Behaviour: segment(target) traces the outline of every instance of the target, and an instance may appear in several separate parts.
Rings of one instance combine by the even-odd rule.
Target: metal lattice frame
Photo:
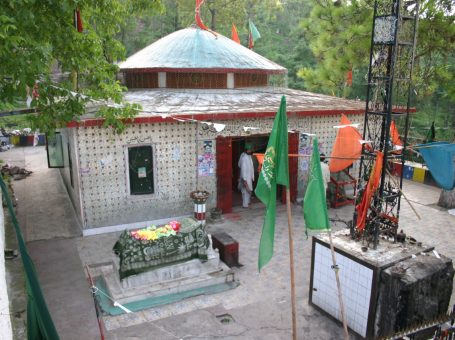
[[[373,197],[367,216],[366,227],[362,232],[355,227],[358,215],[354,214],[352,233],[353,237],[358,238],[363,237],[364,241],[376,248],[380,234],[396,238],[399,218],[401,191],[403,175],[398,180],[390,177],[390,167],[392,161],[397,161],[404,165],[404,157],[406,150],[409,119],[412,73],[415,50],[419,5],[417,1],[391,0],[376,0],[374,11],[367,90],[367,96],[363,139],[371,142],[372,149],[363,148],[359,172],[357,205],[360,201],[376,158],[375,152],[380,151],[384,153],[384,161],[379,188]],[[393,119],[404,128],[403,144],[404,148],[401,152],[393,150],[390,138],[390,126]]]

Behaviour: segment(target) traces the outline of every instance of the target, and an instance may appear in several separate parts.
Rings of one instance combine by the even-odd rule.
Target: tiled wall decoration
[[[154,123],[130,125],[121,135],[114,134],[112,130],[100,127],[80,127],[76,129],[74,138],[70,137],[78,144],[74,148],[77,154],[73,161],[78,163],[75,174],[80,180],[81,203],[84,229],[117,225],[183,215],[192,211],[192,202],[189,198],[189,193],[195,189],[207,190],[211,194],[207,203],[208,210],[216,205],[216,137],[221,136],[243,137],[269,134],[273,124],[273,117],[219,121],[213,122],[226,125],[224,131],[218,132],[212,127],[205,124],[192,122]],[[155,193],[150,195],[129,195],[128,186],[127,148],[141,145],[152,145],[154,154]],[[290,116],[289,121],[289,128],[302,132],[316,133],[323,149],[328,154],[337,131],[332,127],[338,124],[340,115],[301,117]],[[213,151],[215,158],[214,175],[199,177],[197,170],[197,156],[204,153],[204,145],[205,141],[212,141]],[[355,115],[348,117],[354,122],[363,121],[363,116]],[[253,127],[257,129],[246,131],[243,127]]]
[[[365,338],[367,331],[370,303],[373,281],[373,270],[337,252],[336,253],[336,261],[339,268],[340,279],[348,327]],[[337,319],[341,321],[341,317],[335,273],[332,267],[332,260],[330,248],[315,241],[313,280],[312,303],[319,307]]]
[[[129,126],[123,134],[117,135],[108,129],[95,127],[79,128],[78,133],[79,171],[81,179],[82,197],[82,204],[85,214],[85,228],[104,226],[116,225],[183,215],[192,211],[192,202],[188,195],[195,187],[195,143],[196,129],[195,124],[189,123],[170,124],[165,122],[154,124],[138,124]],[[128,191],[128,169],[126,153],[128,147],[140,146],[138,145],[152,145],[154,152],[154,166],[155,192],[150,195],[130,195]]]

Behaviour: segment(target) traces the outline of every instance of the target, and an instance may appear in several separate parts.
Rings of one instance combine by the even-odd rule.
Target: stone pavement
[[[0,154],[0,158],[5,162],[34,171],[29,177],[19,181],[13,181],[13,186],[17,200],[16,214],[30,255],[34,262],[42,290],[58,333],[62,339],[84,340],[99,339],[99,332],[94,305],[76,246],[77,237],[81,236],[81,231],[58,169],[48,169],[45,147],[18,147]],[[15,237],[12,232],[9,237]],[[20,261],[19,257],[13,261]]]
[[[135,313],[103,318],[107,339],[287,339],[291,337],[291,316],[287,222],[285,207],[278,203],[274,257],[259,275],[257,268],[257,254],[264,213],[261,203],[248,210],[238,210],[223,216],[223,222],[208,224],[208,232],[225,231],[238,241],[240,246],[240,262],[243,266],[234,270],[241,285],[233,290],[213,295],[194,297],[180,302]],[[19,200],[19,205],[25,205],[27,209],[20,208],[20,221],[23,227],[52,315],[62,339],[95,339],[98,332],[93,304],[83,270],[83,264],[96,265],[110,260],[113,245],[118,238],[119,232],[81,238],[68,197],[64,195],[64,188],[57,169],[47,169],[44,148],[15,148],[0,155],[4,161],[7,157],[34,172],[30,177],[14,184]],[[430,245],[434,245],[437,251],[451,258],[455,258],[454,234],[455,230],[455,217],[435,206],[440,189],[405,180],[404,191],[417,209],[422,219],[418,220],[406,202],[402,200],[400,227],[409,235]],[[304,234],[302,208],[293,204],[296,294],[297,298],[297,326],[299,339],[342,339],[342,329],[340,325],[308,304],[308,296],[311,260],[311,239],[306,239]],[[328,211],[333,220],[350,220],[353,212],[353,205]],[[333,229],[338,230],[345,227],[344,223],[338,222],[333,224]],[[45,194],[46,186],[51,186],[54,192],[50,195]],[[58,195],[59,200],[54,200],[51,195]],[[75,276],[66,278],[64,272]],[[453,294],[451,304],[455,303],[455,298]],[[77,306],[73,300],[79,300]]]

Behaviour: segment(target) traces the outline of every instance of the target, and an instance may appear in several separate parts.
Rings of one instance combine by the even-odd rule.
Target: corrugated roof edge
[[[193,114],[165,115],[160,115],[144,117],[136,117],[125,121],[125,123],[130,124],[163,123],[180,123],[175,119],[190,119],[200,121],[214,121],[259,118],[268,118],[275,117],[276,111],[271,112],[250,112],[228,113]],[[345,110],[347,109],[334,109],[332,110],[319,110],[297,111],[288,111],[287,113],[288,117],[322,116],[347,114],[345,115],[355,115],[364,114],[365,110],[361,109]],[[101,119],[86,119],[81,121],[74,121],[67,124],[68,128],[101,126],[105,120]]]
[[[287,74],[289,70],[282,68],[284,69],[252,69],[230,68],[169,68],[165,68],[158,67],[154,68],[122,68],[119,72],[131,72],[144,73],[165,72],[182,73],[186,73],[190,72],[193,73],[197,72],[210,73],[235,73],[258,74]]]

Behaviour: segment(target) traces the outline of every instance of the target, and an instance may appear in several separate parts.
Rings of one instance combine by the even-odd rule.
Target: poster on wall
[[[204,153],[207,154],[212,154],[213,152],[212,145],[212,141],[208,140],[204,141],[203,140],[203,145]]]
[[[201,176],[210,176],[214,174],[214,165],[215,159],[214,161],[213,146],[212,141],[211,141],[205,140],[207,141],[203,141],[203,146],[204,152],[203,154],[198,156],[198,175]]]
[[[198,156],[198,175],[201,176],[208,176],[213,175],[214,171],[214,159],[213,154],[206,154]]]
[[[300,166],[303,171],[308,171],[310,159],[310,156],[312,152],[312,148],[310,144],[308,136],[304,134],[300,134],[299,153],[300,154],[308,157],[301,157],[300,160]]]

